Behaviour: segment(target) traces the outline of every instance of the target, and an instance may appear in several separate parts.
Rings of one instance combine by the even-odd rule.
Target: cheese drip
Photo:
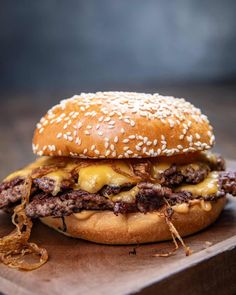
[[[83,168],[80,169],[79,173],[78,184],[78,188],[79,188],[86,191],[90,193],[95,193],[99,191],[103,186],[108,185],[118,186],[123,185],[127,183],[134,183],[134,180],[129,177],[126,176],[118,173],[114,171],[112,167],[108,165],[93,165],[95,166],[90,166]],[[123,162],[119,162],[119,164],[117,163],[116,167],[123,171],[127,173],[131,173],[131,171],[129,171],[129,167],[124,163]]]
[[[219,176],[218,172],[214,171],[215,172],[210,172],[206,178],[201,182],[197,184],[183,185],[179,187],[175,190],[176,192],[181,191],[186,191],[191,192],[194,196],[198,196],[207,197],[207,196],[216,194],[218,190],[218,176]]]
[[[178,213],[183,214],[189,213],[191,207],[196,206],[200,206],[203,211],[209,212],[212,208],[212,206],[210,202],[209,201],[201,200],[195,200],[193,201],[195,202],[191,201],[188,203],[177,204],[173,206],[172,207],[173,210]]]

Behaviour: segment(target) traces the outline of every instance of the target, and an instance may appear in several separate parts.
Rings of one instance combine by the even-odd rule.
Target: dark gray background
[[[70,0],[66,1],[46,0],[0,0],[0,90],[4,93],[45,92],[66,93],[71,94],[75,92],[108,89],[126,89],[143,88],[139,85],[157,85],[161,83],[176,83],[235,80],[236,76],[236,0],[180,0],[174,1],[134,0]]]

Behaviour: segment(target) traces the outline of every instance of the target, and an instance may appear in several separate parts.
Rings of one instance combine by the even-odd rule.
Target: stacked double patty
[[[236,196],[236,172],[230,173],[224,172],[225,167],[223,159],[221,157],[213,155],[207,157],[205,153],[199,153],[199,161],[185,165],[181,164],[172,164],[166,169],[155,175],[152,171],[153,163],[153,159],[137,159],[129,161],[129,167],[133,174],[134,181],[125,183],[121,185],[105,185],[98,191],[94,193],[81,189],[78,184],[79,174],[80,168],[95,164],[85,160],[62,157],[41,158],[38,164],[33,165],[32,168],[27,168],[22,170],[7,178],[0,186],[0,207],[8,211],[15,206],[21,201],[21,192],[24,186],[25,171],[32,176],[33,184],[31,190],[30,201],[25,210],[28,217],[34,218],[50,216],[57,217],[67,216],[85,210],[107,210],[114,211],[115,214],[121,213],[140,212],[144,213],[159,210],[166,204],[173,206],[177,204],[187,203],[196,199],[208,201],[213,201],[225,196],[226,192]],[[191,184],[195,185],[201,183],[214,171],[218,171],[218,189],[215,194],[207,196],[195,195],[190,191],[177,189],[186,184]],[[54,171],[60,174],[60,170],[65,172],[59,182],[52,176]],[[122,197],[127,192],[129,199]],[[72,165],[73,169],[68,169],[68,163]],[[107,165],[109,165],[109,161],[102,161]]]

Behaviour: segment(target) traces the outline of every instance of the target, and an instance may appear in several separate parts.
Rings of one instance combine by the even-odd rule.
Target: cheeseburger
[[[125,92],[98,92],[72,96],[50,109],[37,125],[33,139],[33,152],[39,156],[34,162],[5,178],[0,186],[0,208],[13,214],[12,219],[17,228],[14,232],[0,240],[0,257],[3,263],[23,269],[35,269],[48,260],[47,251],[28,241],[33,221],[38,218],[45,224],[65,235],[103,244],[137,244],[161,241],[173,238],[177,247],[176,237],[184,245],[182,237],[198,232],[215,221],[223,209],[226,202],[226,193],[236,195],[236,172],[225,172],[224,160],[219,156],[209,151],[215,142],[212,128],[206,116],[197,108],[185,100],[157,94],[149,94]],[[24,256],[29,253],[39,255],[39,262],[31,263],[24,260]],[[185,246],[186,254],[191,251]]]

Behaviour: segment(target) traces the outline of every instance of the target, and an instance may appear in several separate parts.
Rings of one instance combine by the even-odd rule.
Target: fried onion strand
[[[38,268],[47,262],[48,258],[48,254],[46,249],[38,247],[35,243],[28,242],[29,240],[33,224],[30,218],[27,217],[25,213],[25,207],[29,202],[30,193],[31,189],[32,181],[31,177],[26,177],[24,185],[24,190],[22,196],[21,204],[20,204],[14,208],[14,212],[12,218],[12,222],[16,228],[12,232],[5,236],[0,239],[0,261],[6,265],[12,268],[17,268],[23,270],[33,270]],[[25,257],[30,258],[37,258],[39,262],[27,262]]]

